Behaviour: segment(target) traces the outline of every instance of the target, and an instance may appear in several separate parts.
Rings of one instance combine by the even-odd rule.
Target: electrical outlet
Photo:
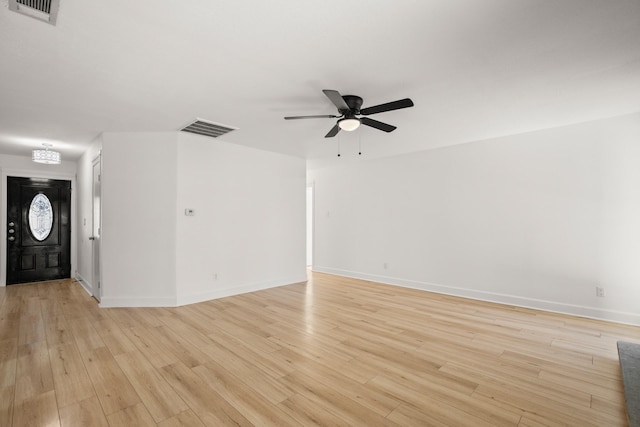
[[[599,297],[605,297],[605,291],[604,287],[596,287],[596,296]]]

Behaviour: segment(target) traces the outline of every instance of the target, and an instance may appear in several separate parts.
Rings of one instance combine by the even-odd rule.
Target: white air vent
[[[16,12],[29,16],[48,23],[55,26],[59,4],[59,0],[9,0],[9,9]]]
[[[196,119],[196,120],[188,125],[181,129],[181,131],[193,133],[205,136],[213,137],[215,138],[237,129],[227,126],[218,124],[200,119]]]

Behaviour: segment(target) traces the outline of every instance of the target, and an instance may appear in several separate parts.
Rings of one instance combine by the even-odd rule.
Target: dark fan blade
[[[340,111],[346,110],[349,111],[350,109],[338,91],[332,90],[325,90],[327,89],[323,90],[324,94],[331,100],[338,109]]]
[[[391,132],[396,129],[396,127],[382,122],[365,117],[361,118],[360,119],[361,124],[376,128],[377,129],[387,132]]]
[[[379,105],[366,108],[361,110],[359,114],[365,115],[369,115],[389,111],[410,107],[414,106],[412,100],[408,98],[404,99]]]
[[[338,134],[339,131],[341,130],[337,123],[325,136],[325,138],[328,138],[333,137]]]
[[[284,117],[285,120],[306,119],[313,118],[336,118],[340,116],[332,115],[311,115],[309,116],[292,116]]]

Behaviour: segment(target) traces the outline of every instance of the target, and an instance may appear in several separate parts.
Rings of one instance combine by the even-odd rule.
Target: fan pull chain
[[[361,149],[361,140],[362,132],[359,132],[359,150],[358,155],[361,155],[362,154]]]
[[[337,156],[340,157],[341,155],[341,137],[342,136],[338,135],[338,152]]]

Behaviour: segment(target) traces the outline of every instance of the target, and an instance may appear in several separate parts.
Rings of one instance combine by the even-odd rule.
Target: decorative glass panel
[[[41,241],[45,240],[50,234],[53,224],[53,210],[50,202],[46,195],[40,193],[34,197],[31,203],[28,217],[30,230],[36,240]]]

